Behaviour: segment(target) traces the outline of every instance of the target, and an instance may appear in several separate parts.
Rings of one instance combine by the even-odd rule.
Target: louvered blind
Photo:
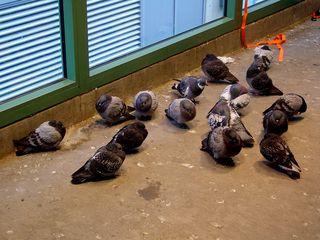
[[[61,42],[59,6],[59,0],[32,0],[8,1],[4,4],[0,4],[0,103],[47,85],[58,81],[63,78],[63,70]]]
[[[107,62],[136,50],[140,48],[140,0],[87,0],[87,14],[88,28],[89,62],[89,67],[91,68]]]

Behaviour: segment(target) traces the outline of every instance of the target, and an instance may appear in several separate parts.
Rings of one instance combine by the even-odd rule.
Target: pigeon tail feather
[[[209,148],[208,147],[208,142],[207,144],[208,139],[206,138],[202,140],[202,146],[200,150],[208,152]]]
[[[283,92],[274,86],[272,86],[272,87],[269,91],[269,95],[283,95]]]
[[[75,172],[72,174],[72,178],[71,183],[74,184],[80,184],[88,181],[92,179],[93,179],[93,177],[88,170],[85,169],[85,166],[87,165],[85,165],[83,166]]]
[[[229,71],[227,75],[225,78],[225,80],[229,82],[230,84],[234,84],[240,81],[231,73]]]
[[[127,106],[127,111],[130,112],[135,111],[135,108],[131,106]]]
[[[176,90],[177,90],[177,88],[176,84],[174,84],[171,89]]]

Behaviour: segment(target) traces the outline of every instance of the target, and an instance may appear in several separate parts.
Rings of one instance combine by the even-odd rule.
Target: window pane
[[[267,0],[248,0],[248,5],[249,7],[259,3],[269,1]],[[244,7],[245,0],[243,0],[243,9]]]
[[[169,38],[225,16],[225,0],[126,0],[87,0],[88,30],[89,54],[89,64],[90,68],[100,65],[119,57],[139,49]]]
[[[55,82],[63,78],[63,70],[61,44],[59,6],[59,0],[48,0],[44,1],[40,0],[29,0],[11,1],[7,0],[0,3],[0,103]]]

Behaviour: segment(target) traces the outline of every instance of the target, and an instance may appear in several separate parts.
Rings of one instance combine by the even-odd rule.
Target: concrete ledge
[[[151,89],[160,85],[174,78],[181,77],[187,72],[199,67],[202,60],[206,53],[212,52],[218,55],[223,55],[241,49],[240,36],[240,30],[235,30],[213,40],[194,48],[169,58],[118,80],[87,93],[67,101],[10,125],[0,129],[0,141],[1,145],[0,152],[0,157],[15,150],[11,140],[23,137],[44,121],[51,119],[61,120],[68,127],[91,117],[96,114],[95,107],[95,102],[98,96],[104,93],[118,96],[126,100],[130,103],[133,95],[142,89]],[[247,30],[247,36],[248,42],[253,42],[261,38],[277,32],[309,17],[312,10],[320,6],[317,0],[306,0],[298,4],[248,25]]]

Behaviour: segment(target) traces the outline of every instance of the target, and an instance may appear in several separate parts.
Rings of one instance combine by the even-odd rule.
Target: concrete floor
[[[320,154],[319,141],[320,132],[319,113],[320,22],[313,22],[309,20],[285,32],[288,40],[285,44],[285,60],[281,65],[275,60],[269,73],[275,84],[286,93],[295,92],[305,97],[309,108],[301,121],[290,122],[289,131],[283,135],[303,170],[299,180],[293,180],[263,164],[258,145],[261,138],[262,126],[262,111],[278,97],[253,97],[243,121],[256,140],[255,146],[250,149],[243,149],[239,155],[234,158],[236,166],[232,168],[217,165],[208,154],[199,150],[201,141],[209,130],[205,117],[207,112],[217,100],[219,95],[226,85],[222,84],[210,84],[198,99],[200,103],[197,107],[197,117],[189,124],[190,130],[179,129],[169,123],[162,112],[175,96],[170,90],[172,81],[154,90],[159,95],[160,105],[153,120],[146,123],[149,135],[138,154],[128,155],[117,178],[112,180],[78,185],[70,185],[70,175],[77,169],[124,124],[110,128],[102,128],[94,124],[98,116],[69,129],[60,151],[35,154],[17,158],[13,153],[0,160],[0,198],[2,206],[0,212],[0,239],[87,239],[214,239],[218,240],[235,239],[253,240],[258,239],[320,239],[320,191],[319,184],[320,162],[318,158]],[[253,50],[249,49],[227,55],[235,58],[235,62],[229,65],[232,72],[245,84],[245,72],[252,60]],[[187,74],[202,74],[198,68]],[[273,47],[276,56],[278,50]]]

